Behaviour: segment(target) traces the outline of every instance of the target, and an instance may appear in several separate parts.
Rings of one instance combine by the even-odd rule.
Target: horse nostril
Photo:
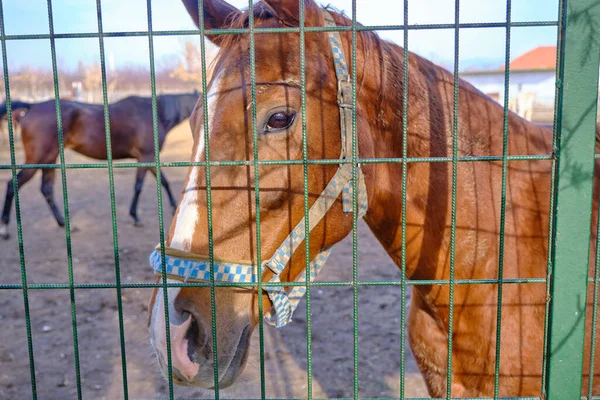
[[[200,330],[198,326],[198,323],[196,319],[192,317],[192,321],[185,335],[185,337],[188,342],[188,355],[191,361],[196,358],[194,353],[196,353],[198,349],[200,349],[201,338]]]
[[[207,359],[211,356],[211,348],[203,317],[199,314],[187,311],[185,311],[181,314],[185,314],[185,320],[191,317],[191,322],[189,328],[185,334],[185,338],[188,342],[188,355],[191,361],[197,359],[199,355]]]

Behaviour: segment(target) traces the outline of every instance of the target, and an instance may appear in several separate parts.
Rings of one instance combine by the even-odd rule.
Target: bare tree
[[[155,70],[155,80],[157,93],[171,93],[190,92],[195,89],[202,89],[202,59],[199,46],[191,41],[185,41],[178,57],[169,56],[162,59]],[[61,99],[73,99],[96,103],[102,102],[103,98],[102,89],[102,71],[99,63],[87,63],[80,60],[75,68],[69,68],[61,64],[58,70],[58,86]],[[10,71],[9,77],[11,92],[11,98],[22,101],[37,102],[54,98],[54,77],[51,69],[27,66]],[[131,64],[118,66],[115,70],[107,71],[106,76],[109,101],[114,102],[131,95],[150,96],[150,69],[146,66]],[[207,41],[206,54],[207,78],[210,81],[213,61],[218,49]],[[0,78],[0,99],[4,101],[4,80]]]
[[[197,89],[202,89],[202,72],[203,64],[200,50],[195,44],[190,41],[186,41],[181,54],[182,60],[176,68],[172,71],[170,76],[188,84]],[[213,64],[212,62],[217,52],[217,48],[209,42],[207,40],[206,51],[206,65],[207,81],[209,81],[212,74]]]

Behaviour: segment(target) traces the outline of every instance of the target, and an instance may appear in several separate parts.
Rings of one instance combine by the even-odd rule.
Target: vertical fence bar
[[[307,131],[306,104],[306,65],[305,42],[305,4],[304,0],[299,0],[299,5],[300,69],[301,97],[302,157],[303,161],[303,175],[304,183],[303,187],[304,205],[304,228],[306,233],[305,238],[305,271],[307,279],[305,280],[306,292],[306,322],[307,366],[307,399],[312,399],[312,333],[311,304],[310,297],[311,293],[310,288],[311,280],[310,261],[310,233],[309,210],[309,193],[308,189],[309,175],[308,154]]]
[[[37,389],[35,371],[35,365],[29,302],[27,277],[24,248],[19,195],[15,151],[15,147],[10,92],[8,63],[3,6],[2,0],[0,0],[0,29],[2,52],[2,58],[4,78],[9,139],[9,147],[11,167],[12,185],[14,195],[18,245],[19,253],[24,310],[29,360],[32,395],[33,400],[37,400]]]
[[[509,91],[510,68],[511,12],[512,4],[511,0],[507,0],[506,11],[506,31],[504,93],[504,99],[503,142],[502,165],[501,192],[499,246],[498,275],[496,333],[495,365],[494,380],[494,399],[498,399],[499,393],[499,380],[500,376],[502,312],[504,265],[504,250],[505,228],[507,182],[509,143],[508,125],[509,121]]]
[[[559,106],[561,99],[560,85],[561,79],[561,60],[564,47],[562,40],[564,33],[565,26],[564,22],[564,2],[567,0],[560,0],[558,6],[557,52],[556,57],[556,81],[554,109],[553,132],[552,146],[553,152],[557,147],[559,115]],[[549,243],[547,252],[546,287],[546,298],[544,322],[543,356],[542,360],[541,393],[545,395],[546,388],[547,374],[548,341],[549,323],[550,313],[551,283],[553,260],[553,246]],[[554,227],[554,210],[556,171],[556,164],[555,159],[552,159],[551,173],[549,209],[548,234],[549,239],[553,237]]]
[[[566,19],[566,29],[561,39],[564,44],[560,62],[559,82],[561,86],[559,105],[559,127],[557,145],[555,150],[557,167],[555,201],[553,211],[555,215],[555,226],[552,241],[554,247],[551,283],[551,310],[549,324],[546,394],[548,400],[577,399],[581,394],[587,290],[590,237],[596,115],[597,109],[600,44],[595,36],[595,26],[600,20],[600,4],[595,0],[570,0],[563,11]]]
[[[112,229],[115,267],[115,277],[119,326],[119,335],[120,341],[124,399],[128,399],[127,367],[125,343],[124,324],[123,317],[120,266],[118,236],[118,231],[116,217],[117,213],[116,208],[112,148],[110,124],[110,119],[108,103],[108,97],[104,43],[101,0],[96,0],[99,41],[102,92],[103,92],[104,119],[106,139],[107,157],[107,166],[109,181]]]
[[[402,127],[402,190],[401,213],[401,281],[400,292],[401,296],[400,341],[400,355],[401,359],[400,370],[400,382],[399,391],[400,399],[403,399],[405,394],[405,365],[406,359],[405,355],[406,347],[406,291],[407,287],[406,282],[406,250],[407,242],[406,238],[407,216],[406,207],[407,195],[407,172],[408,166],[407,162],[408,154],[408,97],[409,75],[408,71],[409,67],[408,38],[408,0],[404,0],[403,8],[404,16],[403,20],[404,28],[403,47],[404,45],[403,69],[402,116],[403,114]]]
[[[63,189],[63,199],[65,219],[65,223],[64,227],[65,231],[69,282],[70,302],[72,322],[73,343],[76,374],[77,395],[79,400],[82,398],[81,385],[81,378],[79,354],[78,337],[74,281],[70,223],[67,182],[64,151],[64,138],[63,133],[59,86],[56,55],[52,6],[52,0],[48,0],[47,3],[51,53],[56,110],[57,124],[57,137],[59,149],[60,166]]]
[[[356,0],[352,0],[352,24],[351,63],[352,105],[352,189],[352,208],[353,212],[352,216],[353,270],[352,282],[353,286],[353,318],[354,364],[354,400],[359,399],[359,344],[358,309],[359,305],[358,300],[358,238],[357,225],[358,221],[357,202],[359,187],[358,183],[357,156],[357,58],[357,29]]]
[[[161,275],[163,295],[163,301],[165,320],[165,336],[167,355],[167,373],[169,393],[170,400],[174,398],[170,333],[169,322],[169,305],[165,260],[164,225],[161,182],[160,145],[158,131],[158,117],[155,73],[154,50],[152,19],[152,15],[151,0],[147,0],[146,4],[147,8],[147,18],[150,73],[151,83],[152,114],[153,128],[154,148],[156,175],[159,233],[159,240],[161,256]]]
[[[256,256],[258,269],[262,265],[261,242],[261,228],[259,174],[259,163],[257,120],[256,99],[256,72],[254,18],[254,7],[253,0],[248,0],[249,6],[248,11],[249,15],[250,43],[250,70],[251,102],[252,131],[253,147],[253,159],[256,215]],[[264,338],[263,307],[262,270],[257,274],[258,280],[257,290],[258,292],[258,309],[260,318],[258,323],[259,333],[260,367],[261,389],[261,399],[265,399],[266,393],[264,359]]]
[[[590,351],[589,370],[587,394],[587,399],[592,400],[593,396],[594,371],[595,363],[595,353],[597,336],[596,333],[599,303],[600,275],[600,239],[597,235],[596,240],[596,253],[594,273],[593,303],[592,313],[591,336]],[[597,219],[596,232],[600,232],[600,218]]]
[[[217,334],[216,299],[214,273],[214,246],[212,204],[211,170],[210,159],[210,130],[207,90],[206,57],[205,40],[204,32],[205,28],[204,19],[204,1],[198,1],[198,18],[200,33],[200,37],[202,88],[203,123],[205,147],[205,160],[207,164],[205,168],[206,190],[206,197],[208,213],[207,218],[207,224],[209,244],[210,280],[211,316],[211,328],[213,359],[213,368],[215,399],[219,399],[220,395],[219,388],[219,378],[218,357]]]
[[[459,40],[460,34],[459,30],[460,16],[460,0],[455,0],[455,26],[454,30],[455,34],[454,63],[454,88],[453,111],[452,144],[452,177],[451,200],[451,221],[450,248],[449,294],[449,302],[447,360],[446,398],[450,400],[452,392],[452,359],[454,303],[455,269],[456,217],[457,180],[458,174],[458,147],[459,107]]]

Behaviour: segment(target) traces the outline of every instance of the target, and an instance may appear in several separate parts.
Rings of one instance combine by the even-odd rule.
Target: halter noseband
[[[304,216],[275,252],[271,258],[263,262],[259,271],[256,265],[245,264],[213,260],[214,281],[238,283],[258,283],[258,273],[262,275],[266,267],[274,273],[270,282],[281,282],[280,276],[294,252],[306,238]],[[338,85],[338,102],[340,113],[341,140],[342,148],[340,159],[346,160],[352,155],[352,87],[340,36],[337,31],[328,33],[332,51]],[[309,210],[309,233],[321,221],[340,195],[342,193],[342,207],[344,212],[352,212],[352,175],[353,169],[350,163],[342,163],[319,197]],[[165,258],[164,263],[168,277],[179,280],[210,281],[210,261],[195,254],[171,248],[165,247]],[[290,322],[293,313],[306,290],[304,286],[294,286],[287,290],[281,286],[264,287],[274,307],[264,316],[266,322],[279,328]],[[368,207],[367,193],[363,175],[360,166],[357,170],[358,176],[358,219],[365,215]],[[314,280],[323,267],[332,249],[326,248],[317,254],[310,264],[310,281]],[[150,256],[150,263],[156,274],[163,273],[160,244]],[[336,26],[329,11],[323,10],[326,26]],[[296,282],[306,282],[306,270],[297,278]]]

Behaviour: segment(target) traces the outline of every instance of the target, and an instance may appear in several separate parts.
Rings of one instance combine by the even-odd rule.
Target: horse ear
[[[203,0],[204,29],[217,29],[225,27],[234,19],[242,13],[239,9],[222,0]],[[185,7],[195,24],[199,27],[200,23],[198,0],[182,0]],[[219,47],[223,37],[222,35],[206,35],[206,37]]]
[[[303,1],[305,12],[305,25],[309,26],[318,24],[316,21],[312,23],[311,22],[316,15],[316,12],[319,8],[317,4],[312,0],[264,0],[264,3],[268,4],[275,13],[278,19],[283,23],[287,25],[298,26],[300,21],[300,1]]]

